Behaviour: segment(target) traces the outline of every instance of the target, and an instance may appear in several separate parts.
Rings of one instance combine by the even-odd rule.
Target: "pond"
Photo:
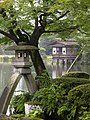
[[[14,72],[14,70],[13,66],[9,63],[1,63],[0,66],[0,95],[1,95],[4,88],[7,84],[9,80],[9,79]],[[55,65],[49,64],[50,65],[46,65],[47,69],[49,73],[52,78],[55,78],[60,76],[66,72],[68,67],[66,66]],[[72,70],[73,71],[84,71],[90,73],[90,65],[75,65]],[[25,82],[23,78],[22,78],[17,86],[16,91],[20,91],[18,90],[23,91],[21,90],[26,91],[27,91],[26,83]],[[31,70],[32,68],[32,74],[35,76],[34,68],[32,66]]]

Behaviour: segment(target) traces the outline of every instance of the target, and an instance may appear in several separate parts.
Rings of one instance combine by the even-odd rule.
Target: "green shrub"
[[[68,94],[69,102],[75,104],[79,105],[80,106],[84,105],[85,106],[89,105],[90,101],[90,84],[83,84],[85,85],[80,85],[76,87],[75,87],[71,90],[70,90]]]
[[[30,101],[31,101],[32,96],[27,92],[28,93],[24,93],[19,95],[15,95],[12,99],[11,103],[10,104],[10,108],[14,108],[14,112],[12,113],[17,114],[24,114],[25,110],[24,105],[25,102]]]
[[[67,73],[61,77],[69,77],[82,78],[89,79],[90,77],[90,75],[88,73],[84,72],[78,72],[80,71],[76,72],[71,72]]]
[[[68,91],[79,85],[90,83],[90,80],[88,79],[80,78],[66,77],[61,77],[63,78],[58,78],[53,80],[53,83],[58,85],[59,86],[63,84],[63,88],[67,91],[68,94]]]
[[[72,115],[71,113],[70,116],[72,116],[72,120],[75,116],[76,120],[78,119],[79,120],[89,120],[90,116],[89,114],[90,112],[90,84],[86,84],[84,85],[80,85],[76,87],[69,91],[68,96],[69,106],[71,106],[71,111],[75,110],[75,112],[73,116]],[[73,109],[74,108],[76,109]]]
[[[60,108],[64,109],[61,107],[64,106],[67,104],[67,96],[65,95],[66,93],[66,91],[63,87],[63,85],[60,86],[56,85],[52,85],[48,88],[43,88],[36,92],[34,96],[33,100],[39,101],[40,102],[42,106],[41,106],[43,111],[47,111],[45,112],[50,116],[54,116],[52,117],[57,116],[58,116],[58,110],[60,111]],[[62,114],[64,113],[65,113],[66,110],[65,108],[65,111],[63,110]],[[62,117],[66,117],[64,116],[62,115],[62,116]],[[61,115],[61,114],[59,114],[60,117]]]
[[[82,116],[79,117],[79,120],[90,120],[90,111],[88,112],[89,111],[84,111],[82,115]]]

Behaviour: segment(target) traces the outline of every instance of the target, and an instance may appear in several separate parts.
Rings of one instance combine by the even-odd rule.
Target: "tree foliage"
[[[23,30],[21,31],[26,35],[27,35],[24,30],[28,31],[28,38],[31,32],[31,34],[33,34],[33,30],[38,27],[42,27],[43,29],[43,33],[48,33],[52,32],[57,33],[59,32],[60,34],[59,35],[63,37],[65,37],[77,31],[83,33],[89,34],[90,30],[90,1],[88,0],[84,1],[84,0],[46,0],[9,0],[9,2],[7,2],[7,0],[0,2],[0,14],[1,12],[0,19],[0,28],[5,31],[7,31],[11,29],[13,29],[15,33],[14,38],[15,36],[16,35],[19,40],[20,36],[18,32],[22,32],[20,31],[17,30]],[[4,33],[0,30],[0,31],[3,35]],[[15,39],[11,37],[11,39],[15,40]],[[11,33],[10,30],[9,32]]]

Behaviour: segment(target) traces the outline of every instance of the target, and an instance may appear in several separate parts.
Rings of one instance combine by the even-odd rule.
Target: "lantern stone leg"
[[[37,88],[36,85],[35,81],[32,75],[30,74],[24,74],[23,76],[25,80],[28,90],[30,94],[33,94]]]
[[[2,94],[0,98],[0,114],[5,114],[7,111],[7,109],[13,94],[18,83],[21,78],[21,74],[19,72],[15,72],[11,77],[7,85],[4,89]]]

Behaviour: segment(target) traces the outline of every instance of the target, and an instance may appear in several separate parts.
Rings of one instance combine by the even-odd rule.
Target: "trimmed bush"
[[[90,114],[89,116],[90,110],[90,84],[86,84],[84,85],[80,85],[76,87],[69,91],[68,96],[69,106],[71,106],[71,111],[75,111],[74,112],[73,116],[72,114],[69,114],[73,117],[71,119],[75,118],[75,120],[83,120],[81,119],[85,120],[89,120],[90,119]],[[87,119],[88,117],[89,119]]]
[[[78,72],[80,71],[76,72],[71,72],[67,73],[61,77],[69,77],[82,78],[89,79],[90,77],[90,75],[88,73],[84,72]]]
[[[90,84],[86,84],[84,85],[80,85],[76,87],[75,87],[71,90],[69,91],[68,96],[70,103],[73,103],[74,105],[74,103],[79,105],[79,106],[83,105],[86,106],[90,104]]]
[[[69,91],[68,95],[69,101],[70,103],[75,104],[79,106],[83,106],[82,105],[86,106],[90,105],[90,84],[86,84],[84,85],[80,85],[76,87]]]
[[[67,89],[67,94],[69,90],[70,90],[79,85],[86,84],[90,83],[90,80],[88,79],[81,78],[67,77],[61,77],[63,78],[58,78],[53,80],[53,84],[57,84],[58,86],[63,85],[63,87],[66,91]]]

